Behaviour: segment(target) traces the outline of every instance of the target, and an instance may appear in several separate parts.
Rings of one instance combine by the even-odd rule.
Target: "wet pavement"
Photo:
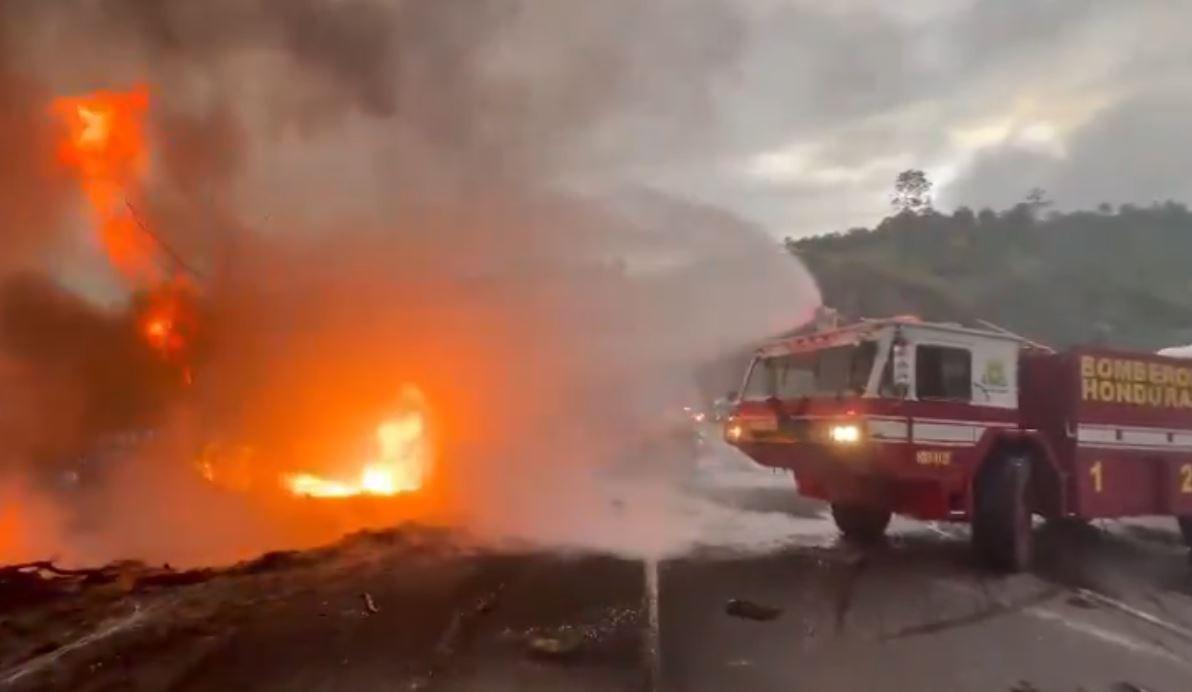
[[[660,690],[1087,690],[1192,690],[1192,569],[1170,518],[1081,526],[1038,526],[1036,570],[1026,575],[996,576],[974,564],[965,526],[896,520],[886,545],[863,549],[841,544],[798,546],[763,556],[706,555],[668,561],[660,565]],[[783,609],[777,620],[763,622],[725,616],[723,604],[734,597]],[[790,511],[806,512],[805,501],[792,500]],[[826,536],[835,533],[820,507]]]
[[[662,677],[667,690],[783,690],[787,689],[1108,690],[1123,682],[1151,690],[1181,690],[1192,686],[1192,633],[1179,624],[1192,614],[1192,598],[1141,582],[1118,598],[1101,598],[1038,575],[991,578],[970,565],[963,542],[909,535],[883,550],[862,552],[844,550],[800,551],[760,558],[677,561],[663,565],[660,582],[661,605]],[[720,605],[730,598],[743,598],[784,609],[772,623],[726,617]]]
[[[105,607],[103,623],[86,623],[38,649],[28,617],[3,619],[5,637],[29,637],[28,648],[8,647],[0,682],[7,689],[131,690],[729,690],[811,690],[1172,691],[1192,689],[1192,570],[1170,520],[1112,522],[1086,527],[1038,527],[1038,567],[1029,574],[994,577],[972,563],[965,527],[896,520],[886,545],[863,549],[839,543],[823,506],[796,496],[789,478],[763,471],[722,450],[703,459],[692,487],[707,501],[738,510],[745,528],[771,517],[796,517],[800,530],[783,545],[738,550],[722,541],[683,557],[654,561],[531,552],[498,555],[451,547],[399,533],[357,537],[315,559],[170,590],[113,598]],[[58,614],[63,618],[81,617],[78,603]],[[738,605],[731,616],[725,605],[735,598],[759,609]]]

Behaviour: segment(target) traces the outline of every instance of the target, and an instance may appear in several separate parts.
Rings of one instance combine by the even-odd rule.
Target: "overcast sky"
[[[936,185],[936,208],[1011,206],[1038,185],[1063,209],[1174,199],[1192,202],[1192,0],[460,0],[211,0],[95,1],[0,1],[0,77],[17,80],[0,91],[0,114],[41,114],[48,95],[150,82],[162,135],[154,146],[190,166],[176,187],[185,193],[226,183],[254,219],[278,207],[341,218],[351,213],[392,219],[394,191],[530,180],[614,187],[638,182],[730,211],[781,238],[875,225],[888,212],[891,181],[904,168],[924,168]],[[35,138],[10,124],[8,149]],[[168,118],[181,118],[190,139],[176,137]]]
[[[773,234],[798,236],[875,224],[888,210],[888,191],[897,172],[908,167],[924,168],[937,186],[937,207],[949,211],[959,205],[1005,207],[1021,200],[1030,187],[1044,187],[1059,208],[1089,208],[1101,203],[1144,203],[1171,198],[1192,202],[1192,1],[1169,0],[734,0],[748,20],[739,52],[714,81],[717,142],[698,155],[643,162],[642,178],[721,205],[766,226]]]

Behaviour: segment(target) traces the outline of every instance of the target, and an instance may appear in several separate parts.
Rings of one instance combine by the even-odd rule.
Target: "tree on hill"
[[[932,209],[931,189],[933,185],[922,170],[914,169],[909,169],[897,174],[894,191],[891,197],[891,203],[897,213],[924,214]]]
[[[1052,206],[1053,202],[1049,199],[1045,190],[1040,187],[1034,187],[1027,192],[1024,202],[1016,206],[1021,214],[1033,221],[1042,218],[1046,209]]]
[[[1037,211],[1041,211],[1054,203],[1048,199],[1046,191],[1040,187],[1034,187],[1027,192],[1025,199],[1026,203],[1032,208]]]

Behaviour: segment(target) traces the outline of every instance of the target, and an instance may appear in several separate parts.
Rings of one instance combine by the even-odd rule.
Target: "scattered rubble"
[[[0,612],[37,605],[61,597],[77,593],[86,587],[113,584],[120,585],[125,591],[139,592],[156,587],[177,587],[204,582],[215,576],[216,572],[210,569],[174,570],[169,564],[156,567],[133,561],[114,562],[99,568],[71,569],[58,567],[51,561],[37,561],[0,567]]]
[[[557,662],[570,662],[599,648],[602,642],[614,637],[625,627],[636,627],[640,625],[641,612],[628,608],[609,608],[600,612],[598,616],[591,620],[548,627],[535,627],[515,636],[520,639],[527,655],[533,659]]]
[[[763,605],[745,599],[731,599],[726,603],[725,612],[731,616],[758,621],[771,621],[777,619],[783,612],[781,608]]]
[[[495,608],[498,600],[505,587],[504,583],[500,583],[493,589],[484,593],[468,606],[454,610],[433,651],[432,669],[439,670],[445,668],[449,660],[455,656],[460,648],[475,630],[480,617],[490,614]]]
[[[376,605],[372,596],[370,593],[365,592],[361,594],[362,599],[364,604],[365,612],[370,615],[379,613],[380,611]]]
[[[552,636],[537,636],[531,637],[526,641],[527,651],[532,657],[558,661],[571,658],[580,650],[584,642],[583,633],[573,628],[561,628]]]
[[[14,689],[72,689],[80,676],[102,679],[118,687],[128,675],[148,680],[163,675],[181,674],[185,666],[217,649],[246,625],[314,593],[319,600],[311,610],[313,616],[329,617],[330,593],[322,591],[395,566],[427,566],[442,559],[447,566],[458,553],[456,539],[450,532],[410,524],[348,536],[333,544],[304,551],[280,550],[222,568],[184,568],[126,560],[89,568],[64,567],[51,558],[0,567],[0,687],[5,680],[20,681]],[[356,611],[368,617],[381,613],[378,582],[364,582],[347,593],[358,598]],[[128,651],[156,651],[160,663],[137,664],[134,673]],[[495,606],[496,594],[486,594],[471,608],[487,613]]]
[[[310,561],[310,558],[301,556],[299,551],[273,551],[265,553],[254,559],[240,564],[234,569],[237,573],[246,574],[254,574],[279,570],[300,565]]]

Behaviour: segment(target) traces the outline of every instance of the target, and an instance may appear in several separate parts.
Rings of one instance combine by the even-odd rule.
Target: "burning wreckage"
[[[538,584],[541,556],[487,555],[459,533],[418,528],[453,510],[440,481],[453,470],[440,463],[449,436],[454,451],[527,439],[534,416],[502,412],[477,414],[481,404],[426,378],[445,365],[490,392],[542,386],[518,373],[495,375],[492,367],[451,351],[463,330],[507,320],[508,315],[473,311],[442,318],[447,342],[408,348],[412,365],[379,375],[346,353],[329,366],[316,335],[301,334],[293,361],[264,374],[251,367],[271,353],[237,331],[247,324],[259,334],[268,311],[240,313],[206,266],[193,264],[156,227],[154,206],[141,192],[151,154],[145,122],[152,100],[148,87],[55,99],[47,113],[59,127],[58,163],[83,197],[97,244],[130,298],[121,310],[102,309],[46,279],[30,275],[9,279],[0,293],[1,376],[9,403],[0,419],[8,453],[30,461],[17,479],[0,478],[0,575],[0,628],[9,634],[0,649],[4,685],[19,689],[134,683],[160,687],[162,671],[134,665],[135,652],[156,639],[186,651],[224,645],[237,629],[236,611],[267,610],[317,583],[338,593],[314,604],[319,613],[368,618],[393,607],[416,613],[427,598],[450,604],[451,620],[425,628],[436,638],[414,652],[395,675],[431,676],[456,648],[466,645],[506,584],[541,595],[568,583],[592,582],[591,590],[548,598],[550,625],[502,624],[501,643],[512,626],[529,656],[547,659],[640,650],[640,566],[614,559],[548,561],[545,570],[577,575]],[[626,447],[691,451],[699,436],[686,415]],[[518,344],[485,343],[499,363]],[[621,392],[617,379],[587,385],[603,394]],[[184,676],[190,664],[180,652],[169,675]],[[334,343],[368,353],[354,334]],[[178,559],[156,557],[163,538]],[[517,577],[528,574],[532,585],[517,587]],[[279,621],[300,616],[278,611]],[[218,392],[218,405],[203,405]]]
[[[124,365],[134,372],[152,371],[153,400],[186,396],[201,375],[204,353],[211,346],[206,340],[202,275],[187,263],[160,235],[152,231],[134,203],[149,154],[143,122],[150,100],[148,88],[140,86],[126,92],[102,91],[82,96],[55,99],[50,110],[63,127],[58,159],[75,177],[88,205],[101,248],[134,294],[124,329],[136,334],[137,345],[123,343],[127,350],[149,358]],[[326,475],[307,469],[289,468],[262,478],[256,445],[247,439],[206,443],[194,452],[194,471],[214,485],[241,491],[272,485],[296,496],[314,498],[347,498],[361,496],[392,496],[419,491],[428,480],[433,464],[425,395],[415,384],[405,383],[396,391],[387,410],[379,412],[369,440],[355,446],[358,457]],[[79,481],[109,458],[126,455],[154,438],[152,428],[111,431],[78,451],[78,465],[65,470],[68,479]],[[8,314],[12,333],[35,331],[38,325],[21,323],[23,308],[38,309],[36,304],[22,305],[20,294],[10,295]],[[34,295],[40,287],[27,286],[26,304],[48,299]]]
[[[118,562],[99,568],[65,566],[112,554],[106,549],[86,550],[88,531],[113,504],[128,505],[128,491],[115,500],[103,497],[106,488],[143,472],[137,461],[169,444],[170,472],[188,486],[205,483],[213,494],[233,494],[276,509],[292,524],[282,542],[314,545],[355,529],[392,522],[405,508],[368,499],[417,495],[431,482],[435,455],[427,397],[414,383],[401,383],[335,431],[336,455],[302,453],[301,445],[330,446],[295,434],[284,440],[254,438],[216,420],[185,421],[196,432],[178,436],[169,413],[203,396],[206,364],[217,339],[203,274],[184,260],[141,214],[141,179],[150,155],[143,121],[150,106],[150,90],[140,86],[124,92],[105,91],[54,100],[47,112],[61,127],[57,161],[82,192],[98,244],[131,295],[126,310],[107,313],[36,275],[10,277],[0,298],[0,325],[6,354],[0,362],[0,379],[11,403],[0,422],[8,453],[26,455],[35,465],[19,478],[4,478],[0,493],[0,565],[0,590],[10,606],[39,602],[40,598],[118,581],[138,587],[187,584],[208,578],[213,572]],[[63,405],[70,411],[49,431],[31,417],[50,414]],[[64,543],[85,548],[63,555],[61,537],[81,535]],[[260,552],[255,544],[232,549],[230,556]],[[187,512],[189,490],[170,511]],[[340,507],[319,509],[311,502],[332,503]],[[210,511],[206,502],[190,511]],[[334,458],[331,464],[304,460]],[[61,389],[64,401],[52,400]]]

